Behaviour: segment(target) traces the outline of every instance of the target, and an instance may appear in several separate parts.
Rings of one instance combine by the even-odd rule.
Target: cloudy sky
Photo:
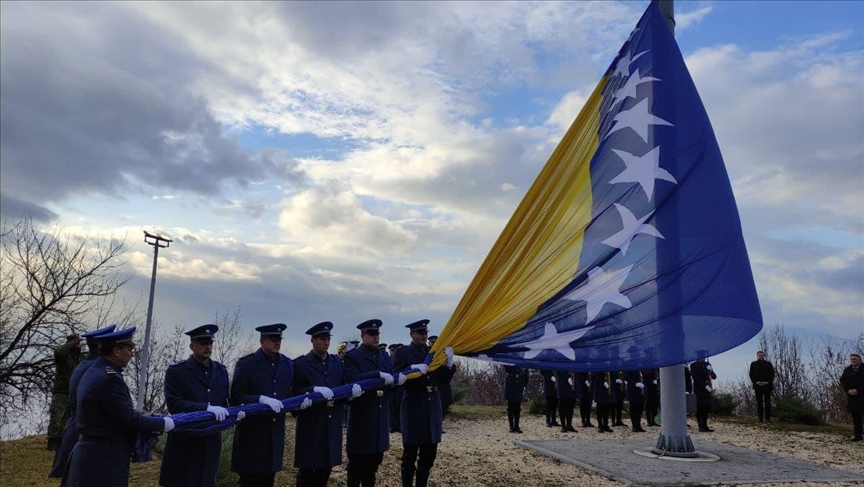
[[[337,338],[349,337],[357,323],[374,316],[385,320],[382,342],[407,341],[403,324],[425,317],[439,331],[509,217],[640,16],[647,1],[519,3],[472,2],[300,3],[117,3],[3,2],[0,6],[0,131],[2,212],[64,225],[71,232],[128,237],[135,276],[123,294],[146,305],[153,252],[143,241],[143,229],[172,237],[175,242],[160,255],[155,314],[163,324],[193,327],[240,305],[246,327],[285,321],[293,352],[304,351],[302,332],[317,321],[334,321]],[[853,339],[864,330],[864,3],[860,2],[677,2],[677,38],[717,133],[737,198],[766,324],[782,324]]]

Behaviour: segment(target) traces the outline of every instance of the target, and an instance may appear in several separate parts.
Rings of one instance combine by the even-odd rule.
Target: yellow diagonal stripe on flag
[[[450,345],[458,355],[488,349],[503,338],[522,328],[537,311],[538,306],[551,298],[572,280],[578,267],[584,232],[591,219],[592,200],[590,174],[590,163],[599,145],[598,130],[602,92],[608,80],[604,77],[597,86],[518,207],[478,271],[432,349],[434,353]],[[446,359],[443,353],[436,353],[430,369],[439,367]]]

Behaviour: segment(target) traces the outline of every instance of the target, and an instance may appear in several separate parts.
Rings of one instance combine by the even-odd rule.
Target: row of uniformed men
[[[442,414],[438,387],[451,379],[454,368],[452,348],[446,348],[447,365],[430,373],[424,362],[430,350],[426,343],[428,319],[408,324],[412,343],[397,350],[393,359],[378,348],[380,320],[372,319],[358,325],[362,344],[344,356],[344,361],[328,352],[333,324],[325,321],[307,330],[313,350],[293,360],[280,353],[284,323],[258,327],[260,349],[238,360],[230,387],[226,367],[210,359],[217,325],[204,325],[188,332],[192,356],[166,370],[164,383],[166,403],[170,414],[209,410],[219,422],[227,416],[227,405],[262,403],[273,409],[271,415],[238,415],[232,452],[231,470],[239,474],[239,487],[273,486],[275,474],[282,469],[285,441],[285,419],[281,399],[313,392],[320,393],[327,401],[313,404],[307,399],[296,414],[295,459],[298,486],[326,486],[333,467],[342,463],[342,401],[333,401],[333,387],[373,378],[383,378],[385,387],[364,392],[355,384],[349,404],[346,447],[348,486],[374,486],[377,470],[389,445],[389,396],[396,386],[403,385],[401,412],[403,451],[401,471],[403,486],[426,486],[441,437]],[[135,411],[121,371],[132,358],[134,328],[117,332],[112,327],[81,335],[98,343],[99,355],[84,362],[74,371],[70,394],[77,406],[69,423],[75,426],[58,450],[53,472],[63,474],[63,486],[128,486],[130,459],[138,433],[160,434],[174,429],[172,417],[145,416]],[[183,432],[168,433],[159,480],[161,486],[209,486],[215,483],[221,451],[221,433],[197,437]],[[408,382],[402,372],[412,368],[421,372],[421,376]]]

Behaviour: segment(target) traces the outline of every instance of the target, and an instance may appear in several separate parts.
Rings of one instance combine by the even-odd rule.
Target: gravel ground
[[[599,434],[595,428],[577,428],[579,433],[563,433],[557,428],[547,428],[542,416],[525,415],[522,420],[523,434],[509,433],[503,407],[501,419],[458,420],[446,419],[444,423],[445,434],[439,447],[437,459],[430,478],[430,484],[437,487],[452,486],[544,486],[615,486],[626,485],[515,445],[513,439],[591,439],[610,438],[623,439],[644,438],[656,439],[660,428],[648,428],[648,433],[634,434],[626,427],[616,427],[614,433]],[[864,446],[860,443],[845,442],[835,434],[774,431],[764,428],[741,425],[712,419],[713,433],[698,433],[692,420],[691,437],[698,448],[700,438],[856,472],[864,474]],[[387,452],[379,473],[377,486],[399,487],[399,458],[402,452],[400,435],[394,433],[391,437],[391,450]],[[344,484],[344,465],[334,471],[330,485]],[[844,483],[802,483],[793,485],[835,487],[856,484]],[[787,486],[791,484],[757,484],[761,486]]]

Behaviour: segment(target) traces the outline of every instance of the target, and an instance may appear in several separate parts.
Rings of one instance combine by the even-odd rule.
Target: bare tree
[[[760,346],[774,366],[775,371],[774,392],[777,397],[789,395],[798,396],[810,401],[812,391],[810,387],[801,344],[797,337],[788,335],[781,324],[777,324],[772,329],[763,329],[760,335]]]
[[[244,333],[241,318],[241,308],[239,306],[232,311],[228,311],[220,315],[217,311],[215,324],[219,326],[219,330],[217,338],[214,342],[213,359],[225,365],[228,370],[230,376],[237,361],[240,357],[254,350],[256,344],[253,333],[249,332]]]
[[[47,228],[35,226],[28,216],[12,224],[5,218],[0,223],[0,336],[0,396],[5,397],[0,406],[0,416],[5,417],[10,410],[23,405],[32,394],[49,394],[53,381],[53,349],[69,332],[81,332],[85,327],[84,322],[93,312],[99,300],[114,295],[130,278],[123,255],[127,248],[124,241],[66,235],[59,226]]]

